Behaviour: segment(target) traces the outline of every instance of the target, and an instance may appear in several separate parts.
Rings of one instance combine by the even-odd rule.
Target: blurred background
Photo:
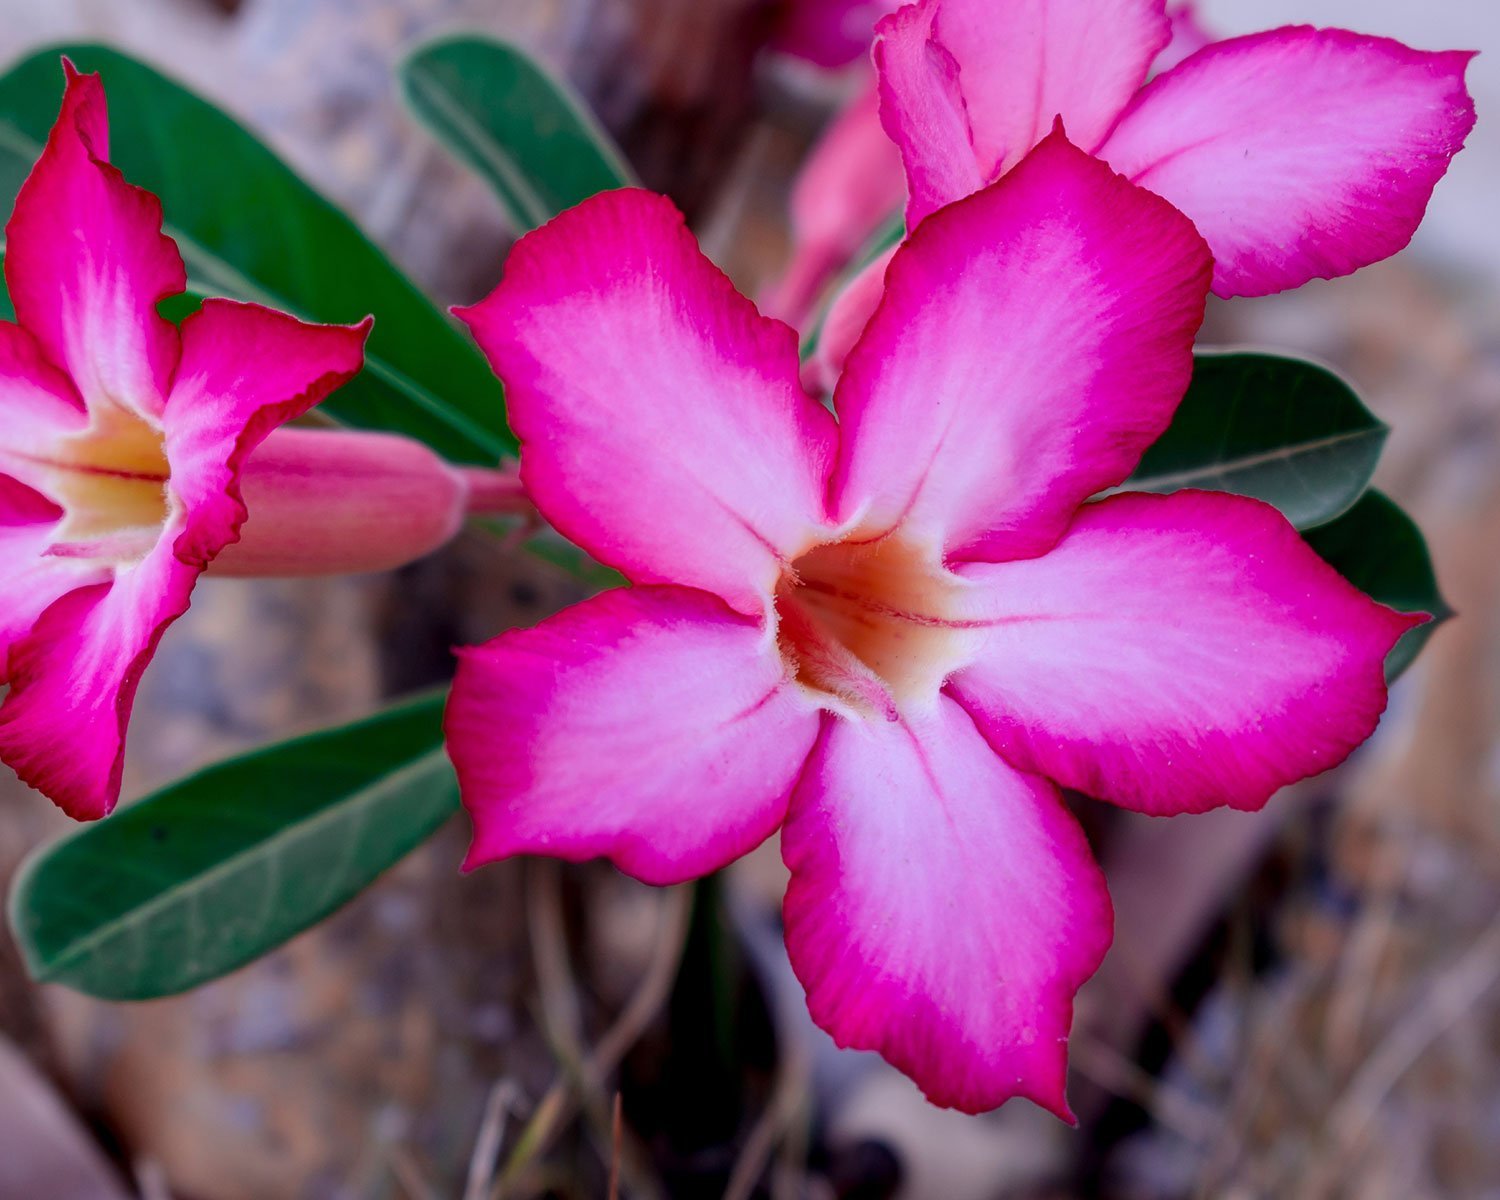
[[[1204,339],[1310,353],[1339,367],[1393,431],[1377,483],[1415,514],[1429,538],[1443,591],[1457,612],[1398,687],[1378,736],[1345,768],[1283,793],[1265,812],[1153,822],[1097,806],[1086,815],[1119,911],[1116,947],[1081,997],[1073,1048],[1075,1130],[1020,1102],[982,1119],[935,1111],[878,1058],[839,1052],[811,1024],[779,943],[780,864],[774,843],[695,894],[645,889],[604,868],[511,863],[458,877],[467,829],[454,825],[332,920],[237,975],[175,1000],[115,1006],[27,983],[8,935],[0,931],[0,1200],[478,1199],[497,1160],[506,1196],[604,1197],[614,1163],[624,1196],[967,1199],[1500,1197],[1500,206],[1500,4],[1485,0],[1203,0],[1202,19],[1221,35],[1299,21],[1385,33],[1426,49],[1481,48],[1470,75],[1481,118],[1410,252],[1351,278],[1260,301],[1215,304]],[[463,27],[516,38],[567,75],[589,100],[648,185],[673,195],[713,255],[751,295],[784,260],[787,186],[820,125],[853,84],[761,52],[774,15],[765,0],[0,0],[0,59],[61,39],[108,40],[157,64],[232,111],[333,198],[443,303],[474,301],[496,282],[509,236],[494,198],[401,111],[393,66],[421,38]],[[577,585],[535,560],[504,557],[478,537],[396,576],[299,583],[210,581],[163,645],[139,695],[126,784],[136,792],[234,750],[368,711],[380,698],[444,678],[450,646],[535,620],[575,598]],[[7,774],[0,781],[0,883],[66,820]]]

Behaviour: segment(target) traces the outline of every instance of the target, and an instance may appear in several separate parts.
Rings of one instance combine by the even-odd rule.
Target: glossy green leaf
[[[351,725],[312,734],[213,765],[40,850],[19,872],[10,899],[11,923],[31,976],[107,999],[144,999],[173,994],[212,980],[272,950],[345,903],[431,834],[458,806],[456,779],[442,749],[442,694],[429,694]]]
[[[481,36],[453,36],[429,43],[416,50],[400,68],[402,90],[413,114],[446,146],[490,183],[519,232],[529,231],[594,194],[631,185],[633,175],[618,150],[575,92],[515,45]]]
[[[1192,383],[1168,430],[1146,454],[1125,488],[1166,493],[1190,487],[1239,493],[1265,500],[1281,510],[1298,528],[1306,529],[1333,519],[1356,502],[1367,486],[1389,430],[1338,376],[1326,368],[1303,360],[1244,352],[1197,354]]]
[[[163,200],[167,230],[182,250],[194,292],[260,302],[314,321],[351,323],[372,312],[378,320],[369,342],[366,371],[320,406],[323,413],[352,425],[393,431],[419,438],[452,460],[489,463],[515,446],[505,425],[502,388],[466,334],[428,300],[344,214],[306,184],[264,145],[225,113],[147,65],[105,46],[67,45],[40,50],[14,65],[0,80],[0,208],[7,214],[57,115],[64,82],[59,58],[65,53],[81,71],[102,73],[111,114],[111,156],[128,180],[157,194]]]
[[[1392,681],[1408,668],[1437,626],[1454,614],[1440,593],[1427,543],[1416,524],[1393,500],[1372,489],[1354,506],[1337,519],[1303,534],[1315,551],[1357,587],[1380,602],[1401,612],[1428,612],[1434,619],[1406,633],[1387,658],[1387,675]]]

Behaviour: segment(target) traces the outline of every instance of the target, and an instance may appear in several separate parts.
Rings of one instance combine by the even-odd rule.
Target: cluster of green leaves
[[[429,835],[457,808],[457,786],[441,747],[441,696],[429,694],[355,723],[262,749],[192,775],[42,850],[19,876],[9,903],[12,923],[33,976],[111,999],[147,999],[198,986],[268,952],[344,903]],[[260,301],[317,321],[350,322],[373,310],[377,318],[366,373],[323,406],[337,421],[416,436],[454,461],[487,462],[512,449],[499,386],[470,342],[349,220],[228,115],[144,64],[103,46],[66,46],[37,52],[0,77],[0,204],[8,210],[55,117],[61,87],[60,54],[107,79],[115,159],[128,178],[162,196],[168,229],[183,249],[194,291]],[[1367,488],[1388,431],[1335,374],[1313,363],[1255,353],[1200,354],[1191,388],[1170,429],[1148,453],[1126,488],[1167,492],[1190,486],[1252,495],[1281,508],[1323,557],[1368,594],[1397,608],[1446,616],[1421,534],[1396,504]],[[419,49],[402,67],[401,86],[415,117],[488,183],[519,233],[592,194],[631,182],[622,157],[571,91],[514,46],[471,37],[445,39]],[[1387,662],[1392,678],[1410,663],[1435,622],[1409,633]],[[879,244],[901,236],[897,221]]]

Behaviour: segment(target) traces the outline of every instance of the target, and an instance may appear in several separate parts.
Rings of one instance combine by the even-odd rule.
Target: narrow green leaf
[[[350,725],[312,734],[214,765],[41,849],[19,872],[10,897],[10,920],[31,976],[110,1000],[145,999],[178,993],[219,977],[272,950],[352,898],[432,833],[458,807],[456,779],[442,749],[442,694],[429,694]]]
[[[7,214],[57,115],[63,82],[60,58],[66,54],[81,71],[102,73],[111,114],[111,155],[128,180],[157,194],[163,201],[168,233],[179,243],[194,292],[259,302],[317,322],[353,323],[372,311],[378,319],[368,346],[366,371],[324,403],[321,412],[352,425],[392,431],[421,439],[451,460],[490,463],[515,447],[505,424],[502,388],[466,334],[431,303],[345,215],[315,191],[233,118],[151,67],[109,47],[80,44],[50,47],[26,57],[0,78],[0,209]]]
[[[519,48],[506,42],[479,36],[453,36],[421,45],[402,65],[399,78],[410,110],[440,141],[490,183],[519,232],[527,232],[596,193],[631,185],[633,176],[618,149],[575,92]]]
[[[1393,681],[1409,667],[1438,625],[1455,615],[1441,595],[1426,541],[1416,524],[1392,499],[1373,489],[1337,520],[1306,532],[1304,538],[1320,556],[1357,587],[1381,603],[1402,612],[1425,612],[1434,619],[1406,633],[1393,649],[1386,662],[1387,678]]]
[[[1305,529],[1333,519],[1356,502],[1368,484],[1388,431],[1342,379],[1326,368],[1301,360],[1244,351],[1197,354],[1192,383],[1168,430],[1146,453],[1125,489],[1168,493],[1187,487],[1233,492],[1262,499],[1280,509],[1297,528]]]

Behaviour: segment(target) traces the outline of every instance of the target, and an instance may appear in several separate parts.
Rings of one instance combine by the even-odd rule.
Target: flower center
[[[162,432],[139,416],[119,408],[96,416],[87,429],[58,443],[55,455],[42,465],[46,491],[65,511],[51,554],[123,562],[139,559],[156,541],[170,511],[167,488],[170,472]]]
[[[948,675],[967,659],[973,634],[973,624],[962,619],[965,585],[930,554],[892,535],[870,544],[833,543],[814,548],[796,560],[778,588],[775,599],[779,648],[800,684],[868,714],[879,713],[893,719],[899,712],[932,702]]]

